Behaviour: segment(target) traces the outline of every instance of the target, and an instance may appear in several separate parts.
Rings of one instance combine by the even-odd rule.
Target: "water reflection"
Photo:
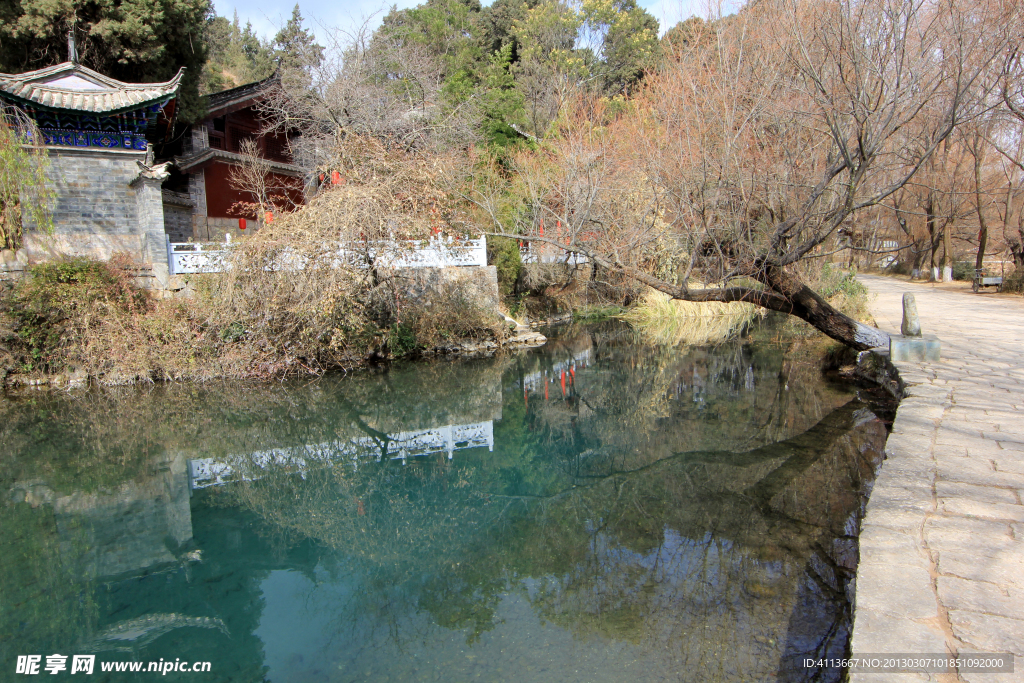
[[[178,387],[3,404],[1,474],[10,496],[4,514],[2,645],[5,663],[18,654],[94,650],[147,660],[176,657],[212,661],[215,680],[313,681],[482,679],[581,680],[838,680],[839,672],[805,672],[800,658],[844,653],[859,516],[884,440],[884,426],[850,390],[821,380],[812,355],[793,345],[740,342],[715,349],[670,349],[637,345],[628,328],[612,325],[574,331],[527,355],[493,360],[399,367],[385,373],[281,387]]]

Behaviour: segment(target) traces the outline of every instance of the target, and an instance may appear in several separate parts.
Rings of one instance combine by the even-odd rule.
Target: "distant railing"
[[[446,238],[437,237],[426,240],[395,241],[391,243],[361,244],[353,248],[343,248],[339,250],[339,262],[357,266],[369,259],[381,267],[396,268],[482,267],[487,265],[486,238],[453,241],[450,236]],[[224,243],[172,243],[167,239],[168,263],[171,275],[223,272],[227,266],[227,257],[232,246],[229,234]]]
[[[544,244],[535,249],[531,242],[522,242],[520,248],[520,258],[522,263],[564,263],[571,266],[578,266],[589,262],[588,258],[582,254],[567,251],[552,245]]]
[[[196,243],[172,243],[167,239],[168,263],[171,275],[223,272],[226,265],[226,258],[229,252],[230,244],[229,240],[224,244]]]

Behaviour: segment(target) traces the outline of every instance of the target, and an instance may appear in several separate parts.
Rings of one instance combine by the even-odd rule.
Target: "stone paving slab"
[[[880,328],[898,335],[901,321],[903,292],[915,294],[923,331],[941,338],[941,362],[895,364],[908,388],[886,446],[886,456],[869,501],[861,535],[852,648],[853,655],[885,652],[915,654],[1011,652],[1017,655],[1014,674],[959,672],[940,674],[853,673],[852,683],[892,683],[914,680],[959,681],[978,683],[1024,682],[1024,386],[1024,299],[1001,297],[871,276],[860,276],[873,295],[871,309]]]

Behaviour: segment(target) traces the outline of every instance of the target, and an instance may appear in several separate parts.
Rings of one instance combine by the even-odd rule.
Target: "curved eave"
[[[231,165],[241,165],[245,158],[239,154],[213,148],[206,148],[200,152],[186,157],[175,157],[174,164],[180,171],[187,172],[201,169],[213,162],[217,161]],[[293,164],[265,159],[271,172],[292,177],[300,178],[306,176],[306,168]]]
[[[164,83],[150,84],[124,84],[125,87],[91,90],[77,90],[49,87],[18,78],[11,80],[0,78],[0,96],[21,106],[51,111],[73,111],[83,113],[109,116],[131,111],[166,102],[176,97],[185,71],[183,66],[173,79]],[[98,97],[110,97],[111,105],[87,106],[87,102],[94,101]],[[130,100],[130,93],[144,93],[143,99]]]

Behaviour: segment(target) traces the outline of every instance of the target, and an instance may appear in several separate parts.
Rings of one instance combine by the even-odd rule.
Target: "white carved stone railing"
[[[588,258],[582,254],[570,252],[552,245],[545,244],[535,248],[531,242],[524,242],[520,249],[521,262],[529,264],[536,263],[564,263],[571,266],[578,266],[589,262]]]
[[[482,267],[487,265],[486,238],[453,241],[451,237],[417,241],[400,241],[384,244],[358,244],[339,250],[339,262],[357,266],[371,260],[381,267],[398,268]],[[232,247],[229,234],[225,243],[218,244],[202,243],[175,243],[167,242],[168,264],[172,275],[221,272],[225,269],[229,252]],[[288,264],[285,268],[296,267]]]
[[[168,264],[171,275],[223,272],[225,268],[230,240],[223,244],[197,243],[171,243],[168,238],[167,244]]]
[[[492,452],[494,446],[493,421],[401,432],[388,436],[388,442],[369,436],[299,447],[275,449],[231,456],[225,461],[217,461],[211,458],[189,459],[189,474],[192,488],[203,488],[241,480],[251,481],[261,478],[265,470],[272,467],[280,471],[303,473],[321,466],[332,466],[340,462],[349,462],[356,468],[360,461],[402,460],[403,464],[409,459],[443,452],[452,460],[455,451],[486,446]]]

